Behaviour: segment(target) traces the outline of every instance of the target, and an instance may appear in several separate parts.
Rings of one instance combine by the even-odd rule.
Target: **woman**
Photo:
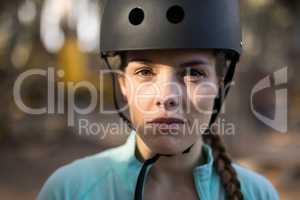
[[[197,199],[218,200],[227,199],[234,200],[247,199],[274,200],[279,199],[277,192],[269,181],[255,172],[232,163],[218,134],[212,129],[233,77],[235,67],[241,52],[241,39],[238,6],[237,0],[220,1],[216,0],[205,1],[199,0],[153,0],[143,1],[121,0],[108,0],[103,15],[101,27],[101,53],[106,65],[110,68],[109,56],[119,55],[122,61],[120,69],[124,72],[117,75],[122,93],[129,106],[130,120],[123,113],[119,113],[133,130],[124,145],[106,151],[74,162],[57,170],[46,182],[37,199],[45,200],[60,199],[105,199],[131,200],[146,199]]]

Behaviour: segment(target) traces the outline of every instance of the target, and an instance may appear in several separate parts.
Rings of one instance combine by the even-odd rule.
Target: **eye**
[[[154,74],[153,70],[149,67],[143,67],[143,68],[136,71],[135,74],[140,76],[147,77],[154,75]]]
[[[200,70],[192,68],[186,68],[183,73],[183,77],[188,80],[192,81],[196,81],[207,77],[207,74],[202,70]]]

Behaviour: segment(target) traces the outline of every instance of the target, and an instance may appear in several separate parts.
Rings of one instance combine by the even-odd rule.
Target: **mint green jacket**
[[[135,132],[132,131],[125,144],[88,157],[77,160],[56,170],[48,179],[42,188],[37,198],[39,200],[133,200],[136,182],[142,164],[135,156],[136,141]],[[200,200],[224,200],[224,192],[218,176],[213,166],[213,159],[211,147],[205,144],[203,146],[203,152],[207,154],[207,162],[194,168],[193,173],[196,190]],[[236,169],[241,185],[242,192],[246,200],[278,200],[279,196],[270,182],[262,176],[254,172],[234,163],[234,168]],[[151,164],[146,173],[147,176],[152,165]]]

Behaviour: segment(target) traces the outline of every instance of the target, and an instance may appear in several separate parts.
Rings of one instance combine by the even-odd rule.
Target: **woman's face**
[[[215,57],[212,52],[208,51],[192,50],[149,50],[145,51],[132,51],[127,53],[128,65],[124,70],[124,74],[119,76],[119,81],[122,92],[128,102],[131,121],[136,129],[138,134],[145,144],[155,153],[168,154],[173,154],[181,152],[201,138],[201,134],[207,128],[212,112],[214,100],[218,92],[218,79],[215,67]]]

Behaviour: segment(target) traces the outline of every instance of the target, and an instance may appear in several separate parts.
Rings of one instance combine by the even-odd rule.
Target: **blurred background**
[[[102,5],[102,0],[1,0],[0,7],[0,165],[0,199],[16,199],[29,200],[34,199],[45,181],[52,172],[59,167],[74,160],[123,143],[126,139],[125,131],[119,134],[109,134],[103,138],[105,133],[99,131],[94,134],[82,133],[77,125],[80,119],[87,119],[91,123],[106,123],[120,121],[119,117],[113,114],[107,115],[101,114],[97,109],[86,115],[74,113],[75,126],[68,126],[66,110],[68,99],[63,97],[66,92],[66,85],[68,81],[79,82],[87,79],[105,98],[98,98],[98,108],[103,105],[107,108],[112,108],[112,88],[109,76],[104,79],[104,88],[99,81],[99,70],[105,68],[99,54],[99,36]],[[270,179],[284,200],[298,200],[300,184],[300,81],[297,77],[300,73],[300,0],[241,0],[244,46],[244,53],[237,70],[235,82],[226,101],[226,123],[234,123],[235,135],[223,136],[229,151],[236,161],[261,173]],[[259,81],[286,66],[288,83],[280,87],[288,90],[287,133],[281,133],[266,125],[253,114],[250,105],[251,90]],[[48,80],[43,76],[32,76],[23,82],[21,90],[22,101],[31,108],[41,108],[51,101],[66,107],[58,112],[36,115],[26,114],[17,106],[13,96],[14,85],[19,75],[30,69],[39,69],[46,70],[52,68],[64,71],[52,81],[55,93],[62,88],[63,93],[54,99],[48,100]],[[253,102],[256,111],[270,118],[274,118],[275,94],[276,87],[270,87],[255,95]],[[83,108],[87,106],[92,98],[88,90],[81,88],[74,93],[76,106]]]

